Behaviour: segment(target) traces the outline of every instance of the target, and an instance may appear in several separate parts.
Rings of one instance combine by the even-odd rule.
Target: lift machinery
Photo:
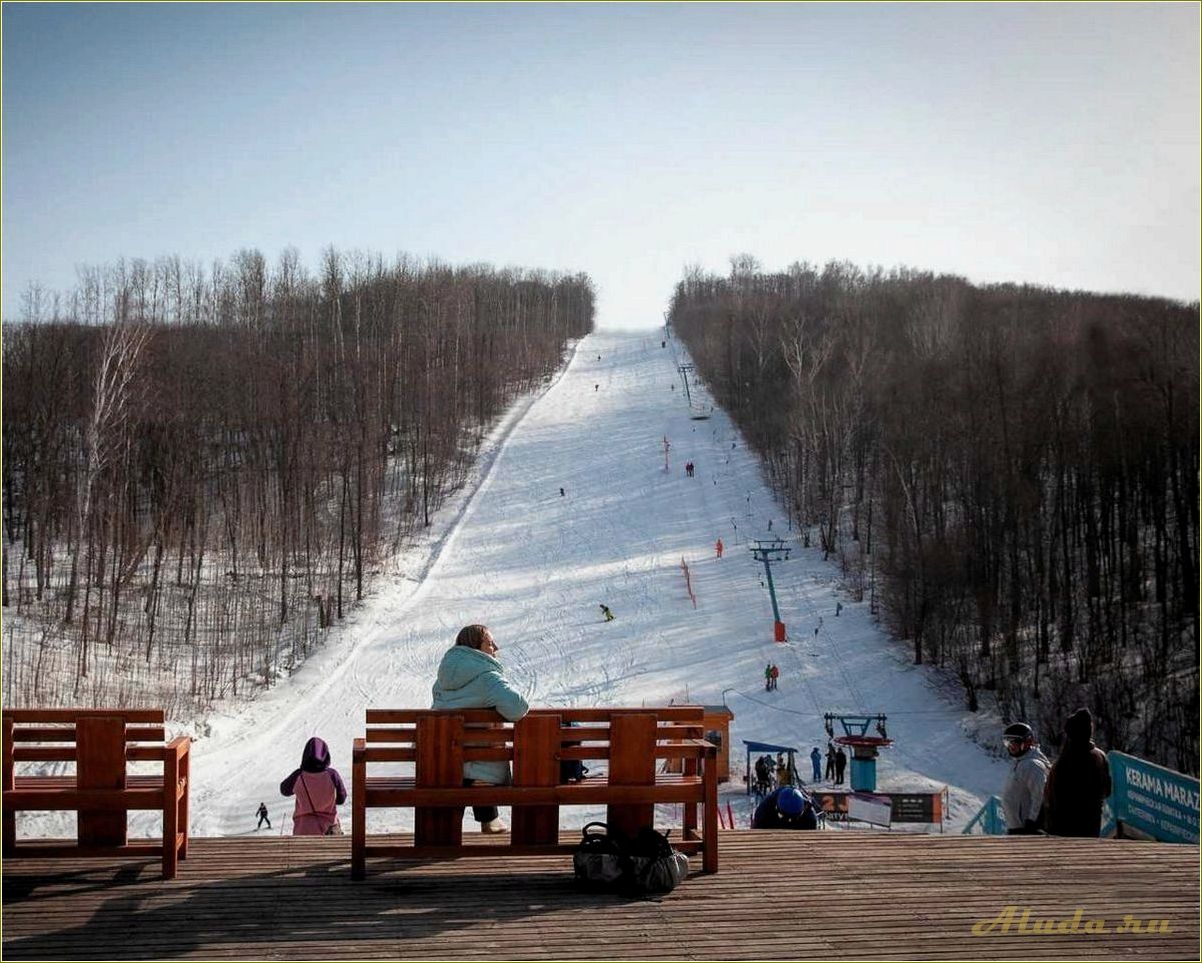
[[[888,737],[886,726],[887,717],[883,714],[869,715],[847,715],[827,712],[824,716],[826,734],[837,744],[850,748],[852,753],[850,775],[851,789],[855,792],[874,792],[876,788],[876,762],[880,749],[892,745],[894,741]],[[835,736],[836,721],[842,729],[842,735]],[[875,722],[875,735],[867,734]]]

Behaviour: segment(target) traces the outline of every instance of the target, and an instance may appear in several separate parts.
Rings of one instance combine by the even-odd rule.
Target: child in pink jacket
[[[321,738],[313,737],[305,744],[300,768],[292,772],[280,785],[280,791],[285,796],[295,795],[296,801],[293,818],[293,835],[323,835],[338,834],[341,828],[336,807],[346,801],[347,793],[342,779],[337,771],[330,767],[330,754],[327,744]]]

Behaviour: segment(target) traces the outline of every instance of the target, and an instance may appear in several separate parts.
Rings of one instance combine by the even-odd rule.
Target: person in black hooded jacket
[[[1071,837],[1096,837],[1100,834],[1102,801],[1110,795],[1112,786],[1107,755],[1092,742],[1093,722],[1089,709],[1083,708],[1073,713],[1065,724],[1066,740],[1058,757],[1051,767],[1046,781],[1044,797],[1045,830],[1051,835]]]

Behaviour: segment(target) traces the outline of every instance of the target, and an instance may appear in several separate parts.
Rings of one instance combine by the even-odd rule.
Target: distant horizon
[[[600,330],[658,327],[686,264],[724,275],[732,255],[748,252],[774,271],[795,261],[907,267],[968,280],[1197,302],[1202,262],[1200,204],[1199,8],[1197,4],[398,4],[6,4],[3,8],[3,199],[0,232],[4,318],[15,318],[30,282],[64,293],[75,285],[76,267],[175,255],[207,265],[250,247],[272,259],[290,245],[312,266],[323,248],[409,253],[416,258],[590,274],[597,288]]]

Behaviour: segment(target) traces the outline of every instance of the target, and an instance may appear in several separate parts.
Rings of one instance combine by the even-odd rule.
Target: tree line
[[[1102,742],[1186,772],[1198,772],[1199,304],[1009,284],[974,285],[961,278],[906,269],[866,271],[847,263],[795,264],[779,274],[764,272],[754,258],[741,254],[724,277],[689,268],[675,289],[668,318],[715,395],[736,420],[798,524],[813,532],[824,552],[840,560],[850,591],[869,600],[892,632],[912,645],[914,661],[946,667],[959,677],[970,709],[990,690],[1006,718],[1031,720],[1049,743],[1057,742],[1066,712],[1084,704],[1093,710]]]
[[[33,286],[25,297],[22,320],[4,326],[3,575],[5,693],[7,704],[154,701],[185,712],[254,684],[266,684],[299,663],[368,588],[372,574],[415,528],[425,527],[447,493],[460,483],[487,428],[510,401],[559,369],[567,342],[591,330],[595,292],[587,275],[427,263],[330,249],[312,272],[290,248],[272,266],[260,251],[246,250],[208,268],[173,257],[81,269],[76,290],[54,296]]]

